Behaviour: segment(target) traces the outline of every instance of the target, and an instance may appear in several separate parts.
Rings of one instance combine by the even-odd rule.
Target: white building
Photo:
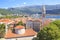
[[[33,29],[25,29],[24,26],[19,26],[15,27],[15,32],[17,33],[13,33],[12,30],[9,29],[6,35],[5,34],[5,39],[8,40],[33,40],[34,36],[35,38],[37,34]]]

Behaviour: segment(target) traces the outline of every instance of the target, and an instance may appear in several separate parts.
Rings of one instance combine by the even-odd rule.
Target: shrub
[[[41,30],[40,29],[40,33],[39,31],[37,37],[38,39],[39,40],[60,40],[60,33],[59,29],[55,24],[51,23],[50,24],[46,26]]]

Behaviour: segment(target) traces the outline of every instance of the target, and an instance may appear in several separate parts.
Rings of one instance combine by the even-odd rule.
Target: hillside
[[[1,9],[0,7],[0,14],[5,15],[9,14],[13,14],[14,13],[6,9]]]
[[[25,15],[29,14],[29,15],[38,13],[41,14],[41,10],[42,6],[36,5],[32,6],[28,6],[22,7],[11,8],[5,9],[0,9],[0,13],[4,15],[11,14],[22,14],[24,15],[27,14]],[[46,10],[47,14],[60,14],[60,5],[46,5]]]
[[[40,5],[41,6],[37,5],[32,5],[34,6],[29,6],[21,7],[11,8],[7,9],[15,13],[22,14],[34,14],[38,13],[41,14],[41,12],[42,6]],[[60,10],[59,12],[60,8],[60,5],[46,5],[46,10],[47,14],[60,14]]]

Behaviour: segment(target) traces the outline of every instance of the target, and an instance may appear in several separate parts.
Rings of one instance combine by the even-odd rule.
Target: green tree
[[[4,24],[0,24],[0,38],[3,38],[5,33],[5,25]]]
[[[50,24],[46,26],[41,30],[40,29],[40,33],[39,31],[37,37],[38,39],[39,40],[60,40],[60,33],[59,29],[55,24],[51,23]]]
[[[60,30],[60,20],[56,20],[56,21],[51,22],[56,25],[58,27],[59,27]]]
[[[16,24],[18,25],[23,25],[25,24],[21,21]]]

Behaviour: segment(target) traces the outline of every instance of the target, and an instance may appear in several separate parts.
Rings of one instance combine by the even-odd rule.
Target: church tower
[[[45,5],[42,5],[42,18],[45,19],[46,13]]]
[[[46,12],[45,5],[42,5],[42,28],[43,28],[45,20],[46,20]]]

